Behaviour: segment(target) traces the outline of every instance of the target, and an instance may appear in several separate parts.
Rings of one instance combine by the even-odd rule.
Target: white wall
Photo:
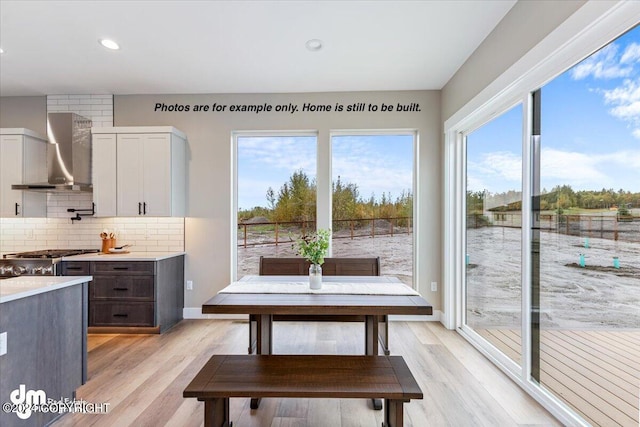
[[[317,130],[320,150],[325,153],[329,145],[329,134],[333,130],[374,129],[413,129],[419,132],[418,166],[419,170],[419,189],[415,199],[422,203],[418,225],[419,253],[417,262],[419,291],[438,309],[440,305],[440,293],[431,293],[429,283],[433,281],[441,282],[441,209],[438,202],[442,197],[440,133],[440,95],[438,91],[417,91],[413,92],[371,92],[292,94],[254,94],[114,96],[114,125],[119,126],[138,126],[171,125],[183,131],[188,135],[188,213],[185,221],[186,279],[194,281],[194,289],[185,293],[185,307],[199,310],[202,304],[230,282],[231,274],[231,246],[232,197],[231,182],[231,132],[242,130]],[[393,105],[419,103],[421,112],[377,112],[351,113],[343,112],[254,113],[210,112],[154,112],[155,103],[188,105],[237,104],[295,104],[300,106],[307,102],[333,105],[340,103],[346,106],[358,102]]]

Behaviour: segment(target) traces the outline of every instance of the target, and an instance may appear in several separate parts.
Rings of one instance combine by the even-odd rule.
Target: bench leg
[[[205,405],[204,410],[204,423],[205,427],[230,427],[229,416],[229,398],[217,398],[215,399],[208,399],[204,401]]]
[[[384,427],[399,427],[403,426],[403,401],[399,400],[385,399],[384,422]]]

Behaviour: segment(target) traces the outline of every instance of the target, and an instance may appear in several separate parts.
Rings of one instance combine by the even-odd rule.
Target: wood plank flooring
[[[54,427],[75,426],[203,426],[203,404],[194,399],[182,399],[182,391],[212,354],[245,354],[248,340],[247,322],[221,320],[184,320],[163,335],[89,335],[89,381],[77,391],[78,397],[92,403],[110,403],[108,414],[67,414],[54,423]],[[391,352],[403,356],[423,391],[425,400],[414,400],[405,405],[405,425],[417,427],[430,426],[560,426],[554,418],[454,331],[449,331],[437,322],[390,322]],[[372,411],[370,401],[355,399],[263,399],[259,410],[250,410],[249,399],[231,399],[231,412],[235,427],[330,427],[381,426],[382,411]],[[289,354],[362,354],[364,347],[364,326],[357,323],[317,323],[279,322],[274,327],[274,353]]]
[[[558,396],[575,409],[594,426],[618,426],[633,427],[640,426],[640,331],[570,330],[542,330],[540,340],[541,356],[541,384]],[[476,331],[508,355],[514,360],[521,360],[520,331],[505,329],[485,329]]]

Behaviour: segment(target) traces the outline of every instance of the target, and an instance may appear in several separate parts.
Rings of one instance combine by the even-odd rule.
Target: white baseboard
[[[183,308],[183,319],[210,319],[233,320],[248,320],[248,315],[238,314],[203,314],[201,307]],[[433,315],[427,315],[417,316],[409,315],[393,315],[389,316],[389,321],[440,321],[442,313],[438,310],[434,310]]]

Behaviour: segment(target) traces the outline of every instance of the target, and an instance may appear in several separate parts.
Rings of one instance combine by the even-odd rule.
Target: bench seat
[[[310,355],[213,355],[183,392],[184,398],[195,398],[205,402],[205,427],[230,427],[229,399],[233,397],[258,398],[276,397],[282,398],[384,398],[384,425],[388,427],[403,426],[403,403],[415,399],[423,399],[423,394],[405,362],[401,356]]]

